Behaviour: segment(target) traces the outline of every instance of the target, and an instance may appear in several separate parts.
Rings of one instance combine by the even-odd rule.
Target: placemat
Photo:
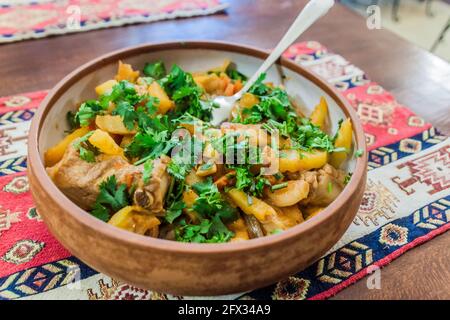
[[[129,0],[20,0],[16,1],[0,1],[0,43],[13,42],[33,38],[40,38],[52,35],[58,35],[104,28],[121,26],[127,24],[157,21],[161,20],[212,14],[225,9],[228,5],[218,0],[143,0],[137,1]]]
[[[324,257],[308,268],[272,286],[251,292],[219,297],[229,299],[326,299],[374,270],[385,265],[406,251],[450,229],[450,139],[439,134],[436,129],[396,101],[391,94],[374,82],[369,80],[363,71],[352,65],[342,57],[331,52],[317,42],[304,42],[292,46],[284,55],[321,75],[341,91],[357,112],[363,124],[369,148],[369,168],[367,188],[359,211],[351,226],[342,238]],[[26,139],[30,121],[41,100],[46,96],[46,90],[14,96],[0,98],[0,299],[190,299],[140,289],[126,284],[99,273],[82,263],[59,244],[48,232],[33,204],[26,174]]]

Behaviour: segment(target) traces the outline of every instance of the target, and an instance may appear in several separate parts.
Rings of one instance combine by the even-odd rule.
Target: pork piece
[[[137,188],[133,197],[133,202],[142,207],[147,209],[156,214],[165,212],[163,207],[165,196],[168,190],[171,180],[170,176],[167,172],[167,166],[170,160],[170,158],[166,156],[162,156],[162,157],[153,161],[153,169],[152,174],[148,183],[144,186],[143,180],[139,179]],[[139,168],[140,172],[139,177],[142,176],[143,165],[134,168]]]
[[[336,199],[337,197],[342,191],[344,187],[345,173],[341,170],[337,170],[332,166],[327,164],[319,170],[313,171],[308,171],[301,173],[299,178],[309,183],[310,187],[310,191],[307,198],[301,201],[301,205],[326,206]]]
[[[72,143],[67,149],[62,159],[55,166],[47,168],[48,173],[59,189],[75,203],[82,208],[86,210],[91,210],[99,193],[99,185],[109,177],[115,174],[118,184],[125,183],[129,189],[135,189],[133,197],[133,203],[151,211],[153,213],[161,213],[164,211],[163,206],[163,201],[170,183],[170,177],[166,170],[167,164],[171,158],[165,157],[154,160],[152,174],[148,183],[144,185],[142,174],[144,169],[143,165],[135,166],[128,163],[123,157],[117,156],[110,156],[100,155],[96,157],[96,162],[90,163],[80,159],[78,151],[74,148]]]

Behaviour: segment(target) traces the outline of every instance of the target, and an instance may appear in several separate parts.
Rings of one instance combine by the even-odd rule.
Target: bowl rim
[[[293,240],[306,231],[325,223],[337,212],[339,208],[345,205],[357,190],[361,180],[365,178],[367,167],[367,153],[364,151],[364,156],[356,158],[356,164],[351,179],[339,196],[318,215],[281,233],[244,241],[221,243],[211,243],[207,244],[189,243],[153,238],[136,234],[110,225],[98,219],[79,207],[63,194],[48,175],[40,156],[38,144],[42,126],[49,111],[53,106],[56,100],[71,86],[87,74],[99,68],[126,58],[152,51],[160,51],[184,49],[204,49],[238,53],[261,59],[268,57],[269,51],[246,45],[221,41],[210,41],[186,40],[184,41],[175,41],[148,43],[121,49],[105,54],[92,60],[77,68],[57,83],[49,92],[38,108],[33,118],[29,133],[28,148],[28,162],[35,177],[48,196],[62,207],[77,221],[87,227],[115,240],[131,246],[136,246],[146,249],[150,248],[167,252],[187,254],[216,254],[244,252],[276,244],[282,242]],[[338,105],[347,117],[351,118],[356,144],[355,149],[367,150],[365,137],[360,120],[350,103],[327,81],[291,60],[283,57],[276,63],[304,77],[327,93]]]

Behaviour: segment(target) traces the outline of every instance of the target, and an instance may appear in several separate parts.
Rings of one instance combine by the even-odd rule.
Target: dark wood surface
[[[147,42],[184,39],[209,39],[233,41],[265,48],[273,48],[307,0],[227,0],[231,4],[226,13],[210,16],[121,27],[29,41],[0,45],[0,96],[50,88],[65,75],[80,65],[100,55],[116,49]],[[385,30],[368,30],[364,19],[339,4],[324,18],[298,40],[317,40],[344,57],[368,73],[369,77],[394,94],[398,100],[443,130],[450,131],[449,121],[450,97],[450,67],[448,63],[414,46]],[[407,253],[382,270],[382,290],[368,290],[364,279],[339,293],[334,299],[450,299],[450,249],[450,233],[447,233]]]

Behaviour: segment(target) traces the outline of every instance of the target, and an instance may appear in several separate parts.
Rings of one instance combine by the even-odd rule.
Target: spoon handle
[[[258,70],[247,82],[243,89],[236,93],[234,97],[236,100],[240,99],[242,95],[250,89],[250,88],[256,81],[262,73],[266,72],[269,67],[277,61],[277,60],[295,40],[317,20],[326,14],[331,9],[334,4],[334,0],[312,0],[307,3],[287,32]]]

